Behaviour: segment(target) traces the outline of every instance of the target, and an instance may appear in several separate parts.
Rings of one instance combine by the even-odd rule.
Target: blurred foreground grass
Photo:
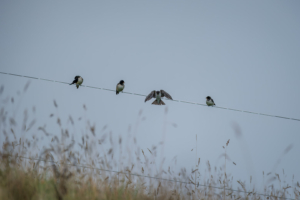
[[[247,191],[246,182],[238,181],[239,188],[233,191],[233,177],[226,173],[226,159],[224,167],[211,169],[210,162],[206,162],[207,174],[199,174],[200,157],[194,169],[189,171],[183,168],[177,172],[173,165],[164,170],[163,165],[164,160],[157,160],[158,146],[152,146],[152,149],[143,149],[138,146],[134,131],[128,130],[129,135],[127,145],[123,144],[121,135],[117,141],[105,126],[98,132],[88,119],[83,122],[86,129],[82,133],[80,142],[74,133],[75,121],[70,115],[67,121],[67,125],[63,126],[61,118],[56,114],[51,114],[50,118],[56,121],[59,134],[52,134],[47,131],[46,126],[36,127],[36,121],[28,116],[35,114],[35,107],[31,111],[25,110],[22,122],[17,121],[15,112],[10,111],[8,104],[14,104],[14,98],[1,98],[0,123],[1,138],[0,163],[0,199],[7,200],[31,199],[38,200],[42,199],[49,200],[56,199],[60,200],[93,199],[109,200],[130,199],[134,200],[159,199],[252,199],[298,199],[300,186],[298,182],[291,185],[282,185],[279,174],[273,175],[262,189]],[[280,181],[280,188],[274,188],[274,181]],[[224,159],[227,158],[226,151],[229,141],[226,141]],[[136,125],[143,119],[141,111]],[[58,104],[54,101],[55,110],[58,110]],[[0,87],[0,97],[3,91],[3,87]],[[28,86],[26,84],[23,93],[25,93]],[[69,129],[70,124],[73,130]]]

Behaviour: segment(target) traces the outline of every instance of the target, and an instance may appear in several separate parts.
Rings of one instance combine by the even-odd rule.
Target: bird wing
[[[162,97],[165,97],[169,99],[173,100],[170,94],[169,94],[163,90],[161,90]]]
[[[155,90],[154,90],[145,98],[145,102],[151,99],[152,98],[154,98]]]

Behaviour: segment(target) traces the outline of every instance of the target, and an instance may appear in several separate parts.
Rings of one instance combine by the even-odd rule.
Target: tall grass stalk
[[[230,140],[227,141],[225,149],[225,164],[224,169],[212,168],[208,160],[206,172],[204,177],[199,173],[200,158],[197,159],[197,134],[196,138],[196,169],[190,171],[185,168],[176,171],[175,164],[166,168],[162,167],[164,156],[158,161],[158,145],[154,145],[150,148],[139,148],[135,135],[138,130],[138,123],[143,119],[142,112],[139,113],[138,120],[132,137],[124,144],[122,135],[115,139],[105,124],[102,128],[97,128],[95,124],[85,117],[85,121],[77,120],[70,115],[66,121],[72,128],[68,130],[58,114],[60,109],[57,101],[53,102],[57,114],[50,114],[49,119],[56,121],[58,133],[50,133],[45,126],[37,126],[35,119],[29,117],[35,113],[35,107],[31,111],[25,110],[22,122],[17,121],[15,113],[8,110],[8,104],[14,104],[15,100],[5,101],[2,95],[3,87],[0,91],[1,104],[0,113],[1,148],[0,153],[0,199],[10,200],[15,199],[56,199],[60,200],[77,199],[103,199],[107,200],[128,199],[133,200],[174,199],[262,199],[263,196],[258,195],[254,189],[249,193],[244,193],[246,186],[244,182],[238,181],[241,187],[240,192],[233,191],[233,177],[226,173],[226,163],[229,159],[226,150]],[[293,197],[298,198],[300,186],[298,182],[291,186],[288,185],[276,190],[271,181],[263,188],[268,200],[277,198],[274,196],[285,197]],[[78,140],[78,133],[75,129],[75,123],[84,123],[86,129],[81,134],[81,140]],[[165,121],[164,132],[166,131],[166,119]],[[160,152],[163,154],[163,144]],[[24,94],[28,86],[23,90]],[[87,111],[85,104],[83,109]],[[130,128],[127,134],[131,134]],[[165,140],[165,132],[162,139]],[[135,176],[138,174],[143,176]]]

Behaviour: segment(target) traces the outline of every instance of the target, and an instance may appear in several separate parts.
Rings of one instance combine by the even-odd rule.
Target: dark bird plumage
[[[206,104],[209,106],[214,106],[215,104],[213,99],[209,96],[207,96],[206,99]]]
[[[75,76],[74,80],[73,81],[70,85],[75,84],[76,84],[77,90],[79,87],[83,82],[83,78],[80,76]]]
[[[165,103],[160,99],[163,97],[165,97],[169,99],[173,100],[170,94],[169,94],[163,90],[157,91],[153,90],[145,99],[145,102],[151,99],[151,98],[155,98],[154,102],[151,104],[156,105],[165,105]]]
[[[123,90],[125,87],[124,82],[125,84],[124,80],[122,80],[117,84],[116,89],[116,95],[120,93],[119,92],[123,91]]]

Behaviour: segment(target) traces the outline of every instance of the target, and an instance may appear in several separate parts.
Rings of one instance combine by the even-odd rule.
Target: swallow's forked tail
[[[161,99],[159,103],[158,104],[157,100],[153,100],[155,101],[151,104],[156,105],[165,105],[165,104]]]
[[[116,91],[116,95],[120,94],[119,93],[119,91]]]
[[[79,88],[79,85],[76,85],[77,89]]]

